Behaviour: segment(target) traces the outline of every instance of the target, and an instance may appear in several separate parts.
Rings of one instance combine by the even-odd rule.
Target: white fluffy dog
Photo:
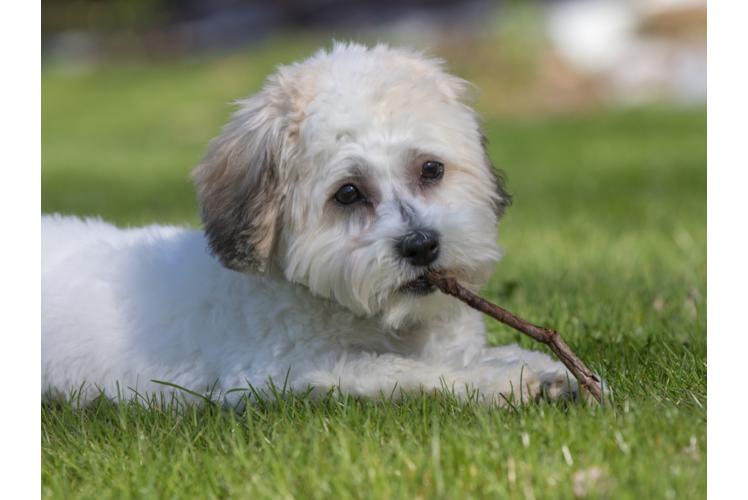
[[[578,398],[578,383],[562,365],[545,355],[513,346],[486,348],[483,317],[453,298],[438,292],[421,277],[425,269],[443,272],[475,290],[488,280],[501,253],[495,229],[509,199],[490,162],[476,113],[464,102],[469,83],[444,72],[440,62],[413,51],[379,45],[371,49],[355,44],[335,44],[330,52],[321,51],[305,61],[278,69],[258,94],[240,101],[232,121],[211,145],[203,163],[194,171],[204,231],[158,226],[121,230],[100,220],[55,216],[42,216],[42,401],[63,397],[82,389],[86,397],[151,394],[178,390],[154,381],[165,381],[213,397],[235,388],[266,388],[269,381],[318,396],[335,386],[352,395],[376,399],[414,392],[450,390],[461,398],[476,390],[486,401],[498,404],[547,398]],[[231,392],[227,402],[235,402],[242,392]]]

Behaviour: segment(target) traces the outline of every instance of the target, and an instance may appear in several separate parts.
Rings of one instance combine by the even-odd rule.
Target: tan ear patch
[[[278,114],[262,105],[263,100],[261,94],[252,98],[240,112],[238,118],[228,126],[223,135],[214,140],[202,164],[197,167],[192,175],[197,188],[202,220],[211,251],[225,267],[242,272],[265,272],[273,248],[281,203],[281,196],[279,166],[284,141],[285,129]]]

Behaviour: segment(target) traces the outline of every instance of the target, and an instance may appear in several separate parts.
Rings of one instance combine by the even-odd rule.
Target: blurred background
[[[456,71],[489,91],[480,105],[484,113],[536,110],[568,110],[607,102],[637,103],[659,99],[698,102],[706,100],[706,49],[707,21],[706,0],[224,0],[42,0],[42,57],[45,65],[63,71],[82,73],[132,61],[169,62],[216,58],[266,47],[281,39],[298,38],[299,56],[333,38],[369,42],[380,40],[426,48],[450,61]]]
[[[199,225],[193,192],[186,175],[199,161],[207,142],[218,134],[233,108],[227,103],[257,91],[276,66],[302,59],[335,39],[412,46],[446,59],[448,70],[476,84],[480,92],[474,106],[484,115],[494,161],[507,173],[518,203],[538,189],[538,181],[562,177],[573,194],[606,185],[605,175],[617,175],[618,169],[603,168],[607,161],[624,162],[629,176],[636,172],[656,179],[667,168],[677,168],[665,151],[697,151],[705,185],[707,60],[707,0],[42,0],[42,211],[102,216],[117,223],[173,222]],[[567,151],[548,162],[532,158],[559,141]],[[627,137],[633,132],[660,145],[642,145]],[[517,134],[527,134],[528,150],[518,149]],[[594,145],[593,135],[601,133],[606,145]],[[579,176],[584,165],[594,169]],[[668,140],[679,144],[667,150]]]

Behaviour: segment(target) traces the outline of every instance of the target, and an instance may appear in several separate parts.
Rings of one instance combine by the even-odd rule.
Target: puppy
[[[434,289],[422,276],[425,269],[442,272],[474,290],[487,282],[502,254],[495,229],[510,199],[489,159],[476,113],[465,102],[470,84],[443,71],[442,62],[407,49],[336,43],[331,50],[278,70],[258,94],[237,102],[238,110],[193,173],[204,226],[202,232],[164,225],[122,230],[96,219],[42,216],[42,402],[75,394],[85,403],[103,394],[111,398],[180,391],[160,380],[234,404],[243,392],[230,389],[266,388],[270,382],[320,397],[334,387],[355,396],[400,398],[404,394],[448,390],[462,398],[475,394],[492,404],[562,398],[579,399],[578,383],[562,364],[545,355],[511,346],[486,348],[482,315]]]

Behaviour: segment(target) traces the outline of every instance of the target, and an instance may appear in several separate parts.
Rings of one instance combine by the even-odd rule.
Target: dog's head
[[[239,108],[221,136],[214,140],[203,163],[194,172],[204,225],[211,249],[225,267],[238,271],[259,273],[278,268],[288,280],[306,285],[313,293],[330,298],[359,314],[379,314],[393,327],[407,320],[418,321],[451,309],[455,301],[437,294],[421,277],[425,269],[442,271],[476,287],[488,280],[501,253],[495,229],[509,199],[488,157],[476,113],[463,102],[470,84],[444,72],[439,61],[405,49],[336,44],[330,52],[321,51],[306,61],[278,69],[260,93],[238,102]]]

